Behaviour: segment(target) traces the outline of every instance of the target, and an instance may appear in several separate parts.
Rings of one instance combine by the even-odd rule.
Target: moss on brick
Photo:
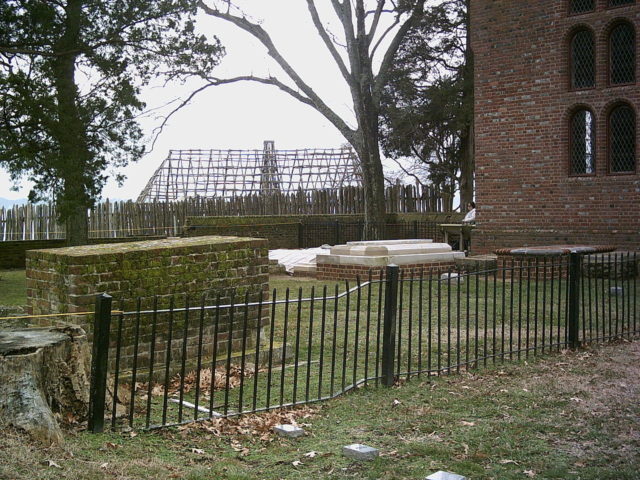
[[[247,293],[251,301],[256,301],[260,293],[268,289],[268,275],[262,272],[261,266],[268,263],[266,240],[243,237],[230,237],[211,236],[179,239],[158,240],[121,244],[99,245],[33,251],[28,253],[27,281],[30,286],[28,300],[33,314],[78,311],[92,311],[96,294],[104,292],[114,296],[114,309],[134,310],[139,297],[142,310],[153,307],[156,295],[159,308],[168,308],[170,299],[174,297],[174,308],[185,306],[185,294],[191,295],[191,305],[200,304],[203,295],[207,296],[209,304],[219,296],[224,304],[234,297],[236,303],[242,301]],[[159,342],[169,334],[169,316],[158,314],[156,328]],[[141,335],[151,335],[152,315],[143,315],[141,319]],[[185,319],[183,313],[172,318],[173,331],[182,335]],[[255,328],[258,322],[257,310],[249,309],[248,328]],[[131,344],[131,324],[125,328],[124,350]],[[190,325],[188,346],[197,341],[197,332]],[[125,355],[122,359],[125,366],[130,359]],[[148,343],[141,345],[143,356]],[[84,327],[91,331],[91,325],[87,323]],[[211,321],[208,313],[205,321]],[[220,317],[224,322],[226,313]]]

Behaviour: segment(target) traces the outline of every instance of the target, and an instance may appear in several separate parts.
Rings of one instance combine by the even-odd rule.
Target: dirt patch
[[[640,342],[623,342],[594,349],[588,349],[577,354],[556,357],[545,363],[540,375],[529,377],[525,383],[531,388],[542,388],[558,398],[568,400],[564,412],[575,421],[575,441],[556,441],[557,446],[579,458],[604,458],[610,460],[614,457],[626,456],[640,458]],[[588,430],[599,432],[596,436],[585,434]]]

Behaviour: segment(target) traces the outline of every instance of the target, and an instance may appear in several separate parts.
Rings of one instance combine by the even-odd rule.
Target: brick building
[[[623,249],[640,250],[640,170],[637,156],[638,134],[637,121],[640,110],[640,87],[638,83],[638,33],[640,29],[640,4],[632,0],[472,0],[471,5],[471,40],[475,58],[475,111],[477,228],[473,246],[474,253],[486,253],[498,247],[568,243],[613,244]]]

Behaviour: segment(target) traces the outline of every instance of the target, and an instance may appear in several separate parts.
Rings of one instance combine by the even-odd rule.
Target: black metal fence
[[[298,248],[310,248],[317,247],[323,244],[337,245],[352,241],[360,241],[364,239],[364,221],[352,222],[337,221],[319,222],[300,222],[298,233]],[[437,242],[443,242],[443,234],[436,221],[419,221],[415,220],[403,222],[386,222],[379,230],[384,233],[382,240],[409,239],[415,239],[420,238],[431,239]]]
[[[371,272],[369,278],[331,288],[278,292],[274,290],[256,302],[219,302],[200,298],[198,307],[161,306],[159,300],[152,309],[109,314],[110,297],[98,297],[97,304],[90,430],[100,431],[105,420],[113,427],[151,428],[331,399],[361,385],[391,385],[399,379],[421,376],[443,375],[591,343],[637,335],[640,297],[637,281],[639,259],[635,253],[588,256],[573,255],[506,262],[498,268],[484,271],[433,274],[425,270],[400,271],[394,265],[383,271]],[[253,309],[263,312],[263,329],[248,329],[248,312]],[[170,327],[161,333],[156,329],[163,316]],[[98,333],[111,322],[110,334]],[[239,337],[228,331],[241,331]]]

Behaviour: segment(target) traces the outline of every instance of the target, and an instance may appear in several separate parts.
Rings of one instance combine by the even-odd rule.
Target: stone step
[[[479,271],[492,270],[497,268],[497,255],[489,254],[484,255],[478,255],[461,258],[456,258],[455,261],[456,266],[460,271],[467,272],[475,272]]]

